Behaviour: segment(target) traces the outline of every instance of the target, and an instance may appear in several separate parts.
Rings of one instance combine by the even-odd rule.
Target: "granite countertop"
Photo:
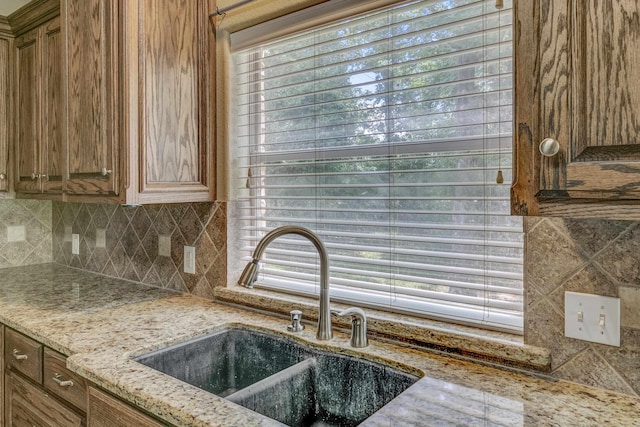
[[[68,367],[114,394],[175,425],[196,426],[271,426],[279,423],[132,361],[131,357],[231,325],[271,330],[278,334],[289,335],[284,320],[186,295],[50,264],[0,270],[0,322],[30,336],[68,356]],[[348,335],[338,332],[330,342],[320,344],[315,339],[315,327],[309,327],[293,338],[342,353],[368,358],[418,374],[423,378],[361,425],[368,426],[492,425],[515,426],[544,426],[593,425],[640,426],[640,399],[624,395],[562,381],[554,381],[518,372],[451,358],[426,351],[371,339],[369,347],[361,350],[350,349]]]

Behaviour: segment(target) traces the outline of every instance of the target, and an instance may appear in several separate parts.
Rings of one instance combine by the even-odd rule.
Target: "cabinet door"
[[[15,107],[15,142],[16,158],[15,189],[19,192],[40,192],[40,183],[37,176],[40,172],[39,161],[40,131],[40,122],[39,78],[40,74],[39,59],[39,29],[34,29],[15,40],[15,74],[16,78],[14,103]]]
[[[516,180],[513,193],[513,213],[582,216],[637,216],[640,208],[640,118],[640,40],[637,35],[640,6],[636,0],[614,0],[606,2],[591,0],[523,0],[516,3],[515,37],[516,137]],[[559,141],[559,152],[550,158],[538,153],[538,145],[545,137]]]
[[[10,68],[9,63],[10,50],[12,46],[10,40],[0,38],[0,191],[8,191],[8,147],[10,139],[10,119],[9,114],[11,110],[10,103]]]
[[[61,193],[63,189],[63,161],[64,137],[62,116],[64,105],[63,99],[62,64],[62,41],[60,19],[55,18],[43,27],[42,32],[42,131],[41,158],[41,178],[43,191],[51,193]]]
[[[84,426],[85,422],[84,418],[50,396],[40,388],[25,380],[15,373],[8,371],[5,376],[5,426],[10,427],[33,426],[66,427]]]
[[[67,120],[68,150],[67,157],[69,170],[66,185],[67,191],[72,194],[84,194],[107,195],[117,193],[115,161],[118,152],[114,135],[117,128],[117,94],[115,80],[117,41],[114,37],[117,24],[115,16],[118,2],[107,0],[63,0],[61,6],[66,44],[66,71],[65,76],[67,87],[68,116]]]
[[[141,201],[150,202],[209,200],[213,159],[212,138],[215,116],[213,112],[213,89],[215,85],[213,54],[214,32],[209,23],[209,14],[214,11],[213,2],[206,0],[171,0],[160,2],[153,0],[138,0],[127,5],[126,20],[138,24],[137,46],[130,46],[127,61],[137,61],[138,78],[130,83],[137,86],[137,92],[131,100],[140,109],[139,114],[129,117],[129,127],[137,131],[136,140],[131,141],[131,158],[138,160],[136,174]]]
[[[129,427],[133,426],[142,427],[159,427],[165,425],[147,416],[126,404],[93,387],[89,387],[88,422],[88,427]]]

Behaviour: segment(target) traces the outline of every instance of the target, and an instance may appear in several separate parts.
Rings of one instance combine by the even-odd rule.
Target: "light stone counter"
[[[552,381],[516,372],[494,368],[372,339],[368,348],[356,351],[348,347],[348,336],[339,332],[328,344],[315,341],[315,328],[311,325],[300,334],[292,335],[287,332],[285,320],[223,305],[193,297],[53,265],[41,265],[0,270],[0,322],[18,330],[69,356],[68,366],[106,390],[175,425],[194,426],[268,426],[281,424],[132,361],[131,357],[231,325],[269,330],[315,346],[370,359],[400,368],[423,377],[418,382],[362,424],[366,426],[472,426],[476,425],[517,426],[640,426],[640,399],[561,381]]]

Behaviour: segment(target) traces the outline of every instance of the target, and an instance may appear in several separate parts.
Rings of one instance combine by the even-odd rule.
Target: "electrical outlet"
[[[80,242],[79,238],[79,234],[72,234],[72,255],[79,255],[79,246]]]
[[[565,292],[565,336],[582,340],[615,346],[620,346],[620,299],[618,298],[572,292]]]
[[[184,273],[195,274],[195,255],[196,257],[195,247],[189,246],[184,246]]]

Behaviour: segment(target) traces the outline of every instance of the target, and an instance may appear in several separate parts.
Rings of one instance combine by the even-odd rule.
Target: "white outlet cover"
[[[79,238],[79,234],[72,234],[72,255],[79,255],[79,246],[80,242]]]
[[[184,246],[184,272],[190,274],[195,274],[195,247],[189,246]]]
[[[565,292],[565,336],[582,340],[620,347],[620,299],[618,298],[572,292]],[[604,316],[604,328],[600,324],[601,316]],[[582,321],[580,321],[580,313],[582,313]]]
[[[18,242],[26,240],[26,233],[25,226],[21,225],[19,226],[7,226],[7,242]]]

